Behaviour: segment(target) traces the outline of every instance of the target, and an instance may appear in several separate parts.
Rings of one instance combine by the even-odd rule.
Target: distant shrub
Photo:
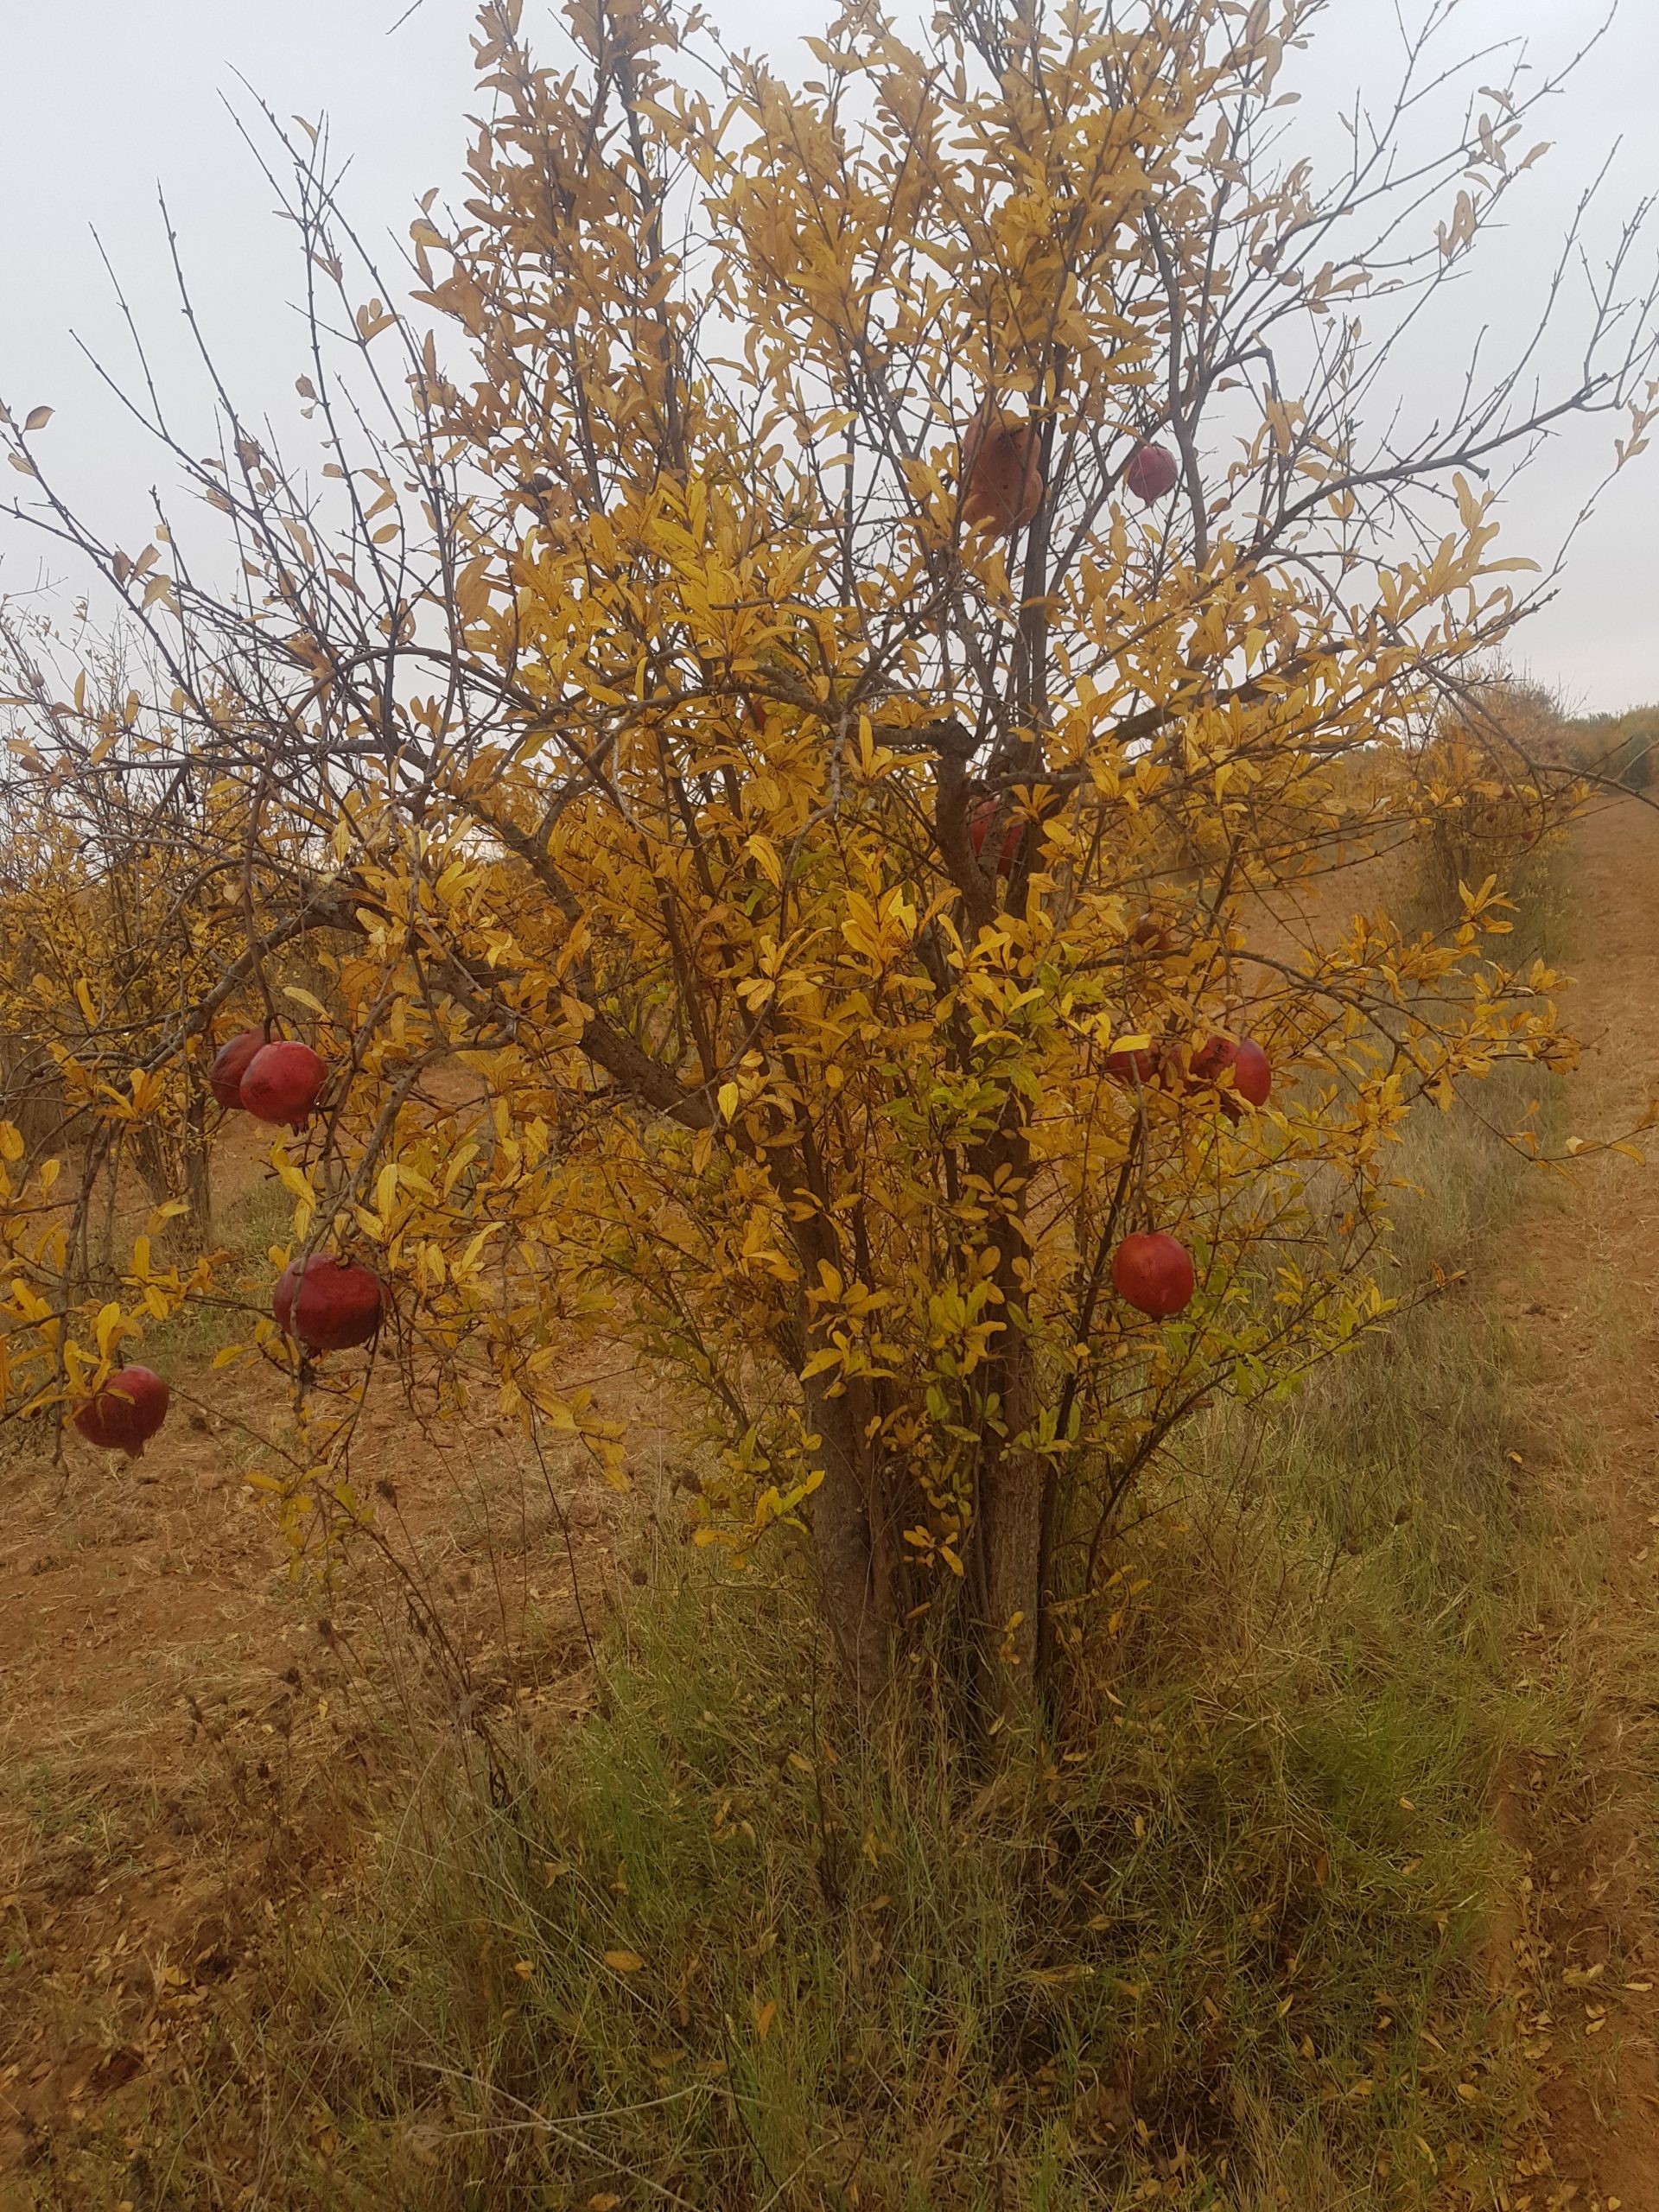
[[[1659,756],[1659,704],[1630,709],[1620,715],[1603,714],[1578,720],[1564,726],[1570,759],[1586,773],[1618,780],[1633,791],[1645,791],[1652,786],[1656,773],[1656,756]]]

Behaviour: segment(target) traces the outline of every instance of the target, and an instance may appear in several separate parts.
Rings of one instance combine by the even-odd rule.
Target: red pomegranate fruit
[[[1136,1232],[1124,1238],[1112,1256],[1112,1279],[1117,1293],[1127,1302],[1150,1317],[1161,1319],[1180,1313],[1191,1300],[1195,1289],[1195,1273],[1189,1252],[1176,1238],[1164,1232]]]
[[[1192,1084],[1217,1086],[1221,1109],[1235,1122],[1242,1118],[1244,1103],[1258,1107],[1265,1103],[1271,1090],[1271,1066],[1264,1049],[1250,1039],[1239,1043],[1213,1033],[1190,1058],[1187,1069]],[[1229,1085],[1224,1079],[1230,1070],[1232,1081]]]
[[[1131,494],[1146,505],[1154,504],[1167,497],[1179,481],[1180,470],[1178,460],[1164,447],[1153,443],[1139,444],[1125,467],[1122,481]]]
[[[1115,1050],[1108,1054],[1105,1065],[1108,1074],[1118,1080],[1131,1084],[1149,1084],[1158,1077],[1161,1065],[1161,1053],[1159,1046],[1152,1045],[1140,1048]]]
[[[123,1451],[136,1458],[141,1455],[146,1443],[158,1432],[166,1419],[170,1395],[168,1382],[146,1367],[134,1365],[118,1370],[74,1415],[74,1427],[89,1442],[101,1448]]]
[[[964,486],[962,513],[969,526],[1010,533],[1025,526],[1035,514],[1045,488],[1039,466],[1039,455],[1034,425],[1028,420],[1009,422],[995,404],[988,402],[974,416],[963,437],[962,455]]]
[[[1264,1049],[1255,1040],[1248,1039],[1239,1043],[1233,1064],[1234,1086],[1238,1096],[1257,1108],[1265,1105],[1271,1090],[1272,1078],[1271,1063]]]
[[[297,1128],[305,1125],[328,1078],[328,1065],[308,1046],[296,1041],[279,1041],[264,1046],[253,1055],[244,1075],[240,1090],[240,1104],[258,1120]]]
[[[367,1268],[340,1261],[334,1255],[320,1253],[290,1263],[276,1283],[271,1310],[280,1329],[310,1351],[347,1350],[366,1342],[378,1330],[385,1305],[379,1279]]]
[[[997,803],[988,799],[976,809],[969,822],[969,839],[976,855],[983,858],[983,849],[997,812]],[[1024,824],[1016,821],[1009,823],[1003,840],[997,872],[1002,875],[1012,872],[1023,835]]]
[[[1155,913],[1147,912],[1137,918],[1129,933],[1129,941],[1137,950],[1153,957],[1166,955],[1175,950],[1175,941],[1169,929]]]
[[[262,1029],[249,1029],[234,1037],[219,1051],[213,1062],[208,1075],[209,1088],[218,1103],[228,1111],[241,1106],[241,1084],[251,1060],[264,1049],[267,1040]]]
[[[1188,1065],[1191,1079],[1197,1084],[1217,1084],[1236,1061],[1237,1047],[1233,1041],[1213,1033],[1190,1057]]]

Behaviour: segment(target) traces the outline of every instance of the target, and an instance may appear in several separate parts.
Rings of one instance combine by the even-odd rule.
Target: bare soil
[[[1512,1395],[1523,1436],[1519,1483],[1538,1485],[1555,1503],[1560,1541],[1599,1560],[1592,1617],[1548,1624],[1518,1658],[1522,1686],[1544,1688],[1563,1666],[1588,1686],[1577,1756],[1512,1759],[1498,1820],[1523,1857],[1496,1977],[1541,2078],[1544,2140],[1521,2158],[1510,2205],[1642,2212],[1659,2206],[1659,1791],[1654,1726],[1659,1661],[1659,1139],[1647,1137],[1643,1164],[1604,1152],[1577,1164],[1569,1180],[1536,1194],[1494,1255],[1494,1287],[1514,1347]],[[1570,1128],[1586,1138],[1633,1128],[1659,1090],[1659,810],[1621,799],[1595,806],[1575,831],[1573,982],[1562,1005],[1585,1053],[1567,1094]]]
[[[0,2212],[33,2202],[90,2133],[121,2125],[128,2084],[188,2063],[219,1988],[245,1968],[256,1929],[302,1886],[314,1892],[347,1881],[369,1839],[372,1792],[397,1754],[397,1712],[482,1702],[514,1729],[557,1725],[588,1693],[585,1624],[604,1611],[607,1580],[665,1488],[658,1410],[633,1376],[621,1378],[639,1459],[631,1508],[579,1460],[545,1470],[512,1426],[482,1418],[463,1432],[428,1428],[384,1365],[372,1377],[353,1446],[353,1479],[376,1508],[387,1549],[333,1581],[289,1550],[248,1472],[281,1445],[291,1412],[287,1376],[259,1360],[213,1372],[209,1345],[167,1361],[175,1399],[167,1428],[137,1462],[96,1452],[68,1432],[56,1463],[35,1445],[0,1465]],[[214,1167],[226,1201],[265,1171],[249,1130],[232,1126]],[[418,1578],[454,1648],[442,1667],[413,1624],[405,1573]]]

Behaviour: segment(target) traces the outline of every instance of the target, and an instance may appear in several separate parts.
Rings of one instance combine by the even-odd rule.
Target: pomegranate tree
[[[310,1351],[341,1351],[364,1344],[378,1332],[385,1311],[382,1287],[377,1274],[363,1266],[341,1261],[332,1254],[320,1253],[290,1262],[276,1283],[271,1310],[279,1328]]]
[[[166,1418],[171,1393],[167,1381],[146,1367],[133,1364],[116,1371],[73,1416],[75,1427],[89,1442],[101,1448],[123,1451],[135,1458],[141,1455],[146,1443],[159,1431]]]

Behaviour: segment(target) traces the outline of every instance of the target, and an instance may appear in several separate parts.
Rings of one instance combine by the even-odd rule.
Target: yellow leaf
[[[775,848],[770,840],[757,833],[748,837],[745,848],[754,858],[769,881],[777,888],[782,885],[782,870],[780,860]]]
[[[620,1974],[631,1974],[640,1970],[645,1963],[642,1958],[632,1951],[625,1949],[607,1950],[603,1954],[604,1963]]]
[[[54,410],[48,405],[39,405],[29,411],[25,423],[25,431],[31,432],[43,429],[53,417]]]
[[[729,1122],[736,1114],[740,1102],[739,1086],[734,1082],[728,1081],[721,1085],[717,1095],[717,1106],[721,1117]]]
[[[776,2000],[770,2000],[756,2012],[756,2029],[757,2039],[761,2044],[766,2042],[778,2009]]]

